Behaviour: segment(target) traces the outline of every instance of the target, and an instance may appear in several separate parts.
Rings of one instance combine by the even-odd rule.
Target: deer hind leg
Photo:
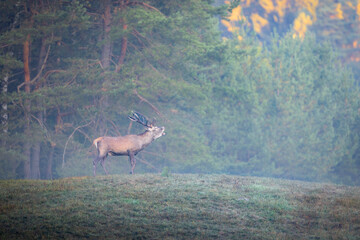
[[[93,163],[93,173],[95,177],[96,175],[96,166],[101,159],[98,155],[94,160]]]
[[[130,173],[130,174],[134,174],[135,164],[136,166],[136,160],[133,152],[129,151],[128,151],[130,166],[131,164]]]
[[[96,175],[96,167],[100,160],[100,163],[103,167],[107,175],[107,172],[103,164],[104,160],[105,160],[106,156],[102,157],[103,156],[99,155],[94,159],[93,164],[93,172],[95,177]]]
[[[104,160],[105,162],[105,157],[101,159],[100,163],[104,170],[106,174],[107,175],[108,175],[108,171],[106,170]]]

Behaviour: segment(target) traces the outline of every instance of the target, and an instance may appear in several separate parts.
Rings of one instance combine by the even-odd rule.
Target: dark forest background
[[[84,1],[9,0],[0,2],[0,67],[1,89],[0,178],[50,179],[69,176],[91,175],[95,151],[92,140],[102,135],[113,136],[144,132],[143,127],[131,124],[127,117],[133,109],[156,120],[157,125],[166,127],[166,135],[158,139],[138,155],[137,172],[160,172],[165,168],[177,173],[217,173],[262,176],[314,181],[331,181],[344,184],[360,184],[360,144],[359,140],[360,120],[359,84],[360,40],[360,1],[279,0],[243,1],[159,0],[139,1],[124,0]],[[126,157],[109,157],[106,164],[112,174],[128,172],[129,164]]]

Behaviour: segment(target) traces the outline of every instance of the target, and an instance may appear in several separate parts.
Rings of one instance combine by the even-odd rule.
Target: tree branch
[[[159,110],[151,103],[146,99],[139,94],[135,88],[133,91],[136,96],[143,102],[147,103],[159,116],[163,117],[163,116]]]
[[[129,2],[125,5],[128,6],[134,5],[132,6],[138,5],[142,5],[144,7],[148,8],[157,12],[161,14],[162,15],[164,15],[161,11],[154,7],[146,3],[142,2],[138,2],[134,1],[135,2]]]
[[[63,155],[62,168],[64,168],[65,164],[65,155],[67,146],[70,139],[75,133],[77,130],[78,132],[78,129],[85,127],[91,124],[92,122],[93,124],[93,120],[90,121],[90,122],[81,126],[76,127],[67,140],[64,148]]]
[[[47,129],[45,125],[40,119],[36,117],[32,114],[31,113],[31,117],[35,119],[39,124],[42,129],[44,130],[45,134],[45,136],[47,140],[51,145],[52,146],[56,146],[56,145],[55,141],[53,141],[50,133]]]
[[[137,156],[136,159],[137,159],[142,163],[143,163],[153,169],[155,169],[159,174],[160,170],[150,163],[142,159]]]
[[[109,121],[118,135],[119,136],[121,136],[121,134],[117,127],[112,120],[108,119],[106,120]]]
[[[44,61],[38,73],[35,78],[34,78],[27,84],[32,84],[39,79],[41,75],[47,61],[50,49],[51,44],[50,46],[49,44],[48,48]],[[20,88],[26,84],[28,83],[24,82],[22,84],[18,85],[17,89],[18,91],[19,92],[20,92]]]

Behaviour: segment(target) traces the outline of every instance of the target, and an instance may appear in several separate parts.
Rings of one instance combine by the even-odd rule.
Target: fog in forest
[[[159,0],[139,1],[26,1],[10,0],[0,2],[0,68],[1,90],[0,179],[54,179],[72,176],[93,176],[93,160],[97,163],[97,175],[103,175],[102,160],[109,174],[129,174],[132,165],[135,174],[148,173],[165,173],[225,174],[245,176],[255,176],[356,185],[360,185],[360,103],[359,99],[360,55],[360,1],[271,0],[253,1],[202,1],[198,0],[178,1]],[[140,150],[131,163],[127,155],[135,154]],[[145,133],[137,138],[124,136]],[[98,159],[94,139],[101,154]],[[105,138],[123,136],[122,140]],[[152,130],[151,141],[145,138]]]

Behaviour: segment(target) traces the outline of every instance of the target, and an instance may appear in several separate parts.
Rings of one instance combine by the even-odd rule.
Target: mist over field
[[[271,0],[253,1],[204,1],[196,0],[176,1],[26,1],[10,0],[0,2],[0,68],[1,90],[0,179],[55,179],[68,177],[93,175],[93,162],[97,153],[92,141],[103,136],[121,136],[144,133],[144,127],[127,119],[133,110],[142,114],[159,127],[165,126],[166,135],[159,137],[136,156],[137,163],[135,173],[161,173],[224,174],[266,177],[356,185],[360,184],[359,103],[360,21],[360,1]],[[104,161],[109,174],[129,174],[130,166],[127,156],[110,156]],[[99,163],[97,175],[105,174]]]

